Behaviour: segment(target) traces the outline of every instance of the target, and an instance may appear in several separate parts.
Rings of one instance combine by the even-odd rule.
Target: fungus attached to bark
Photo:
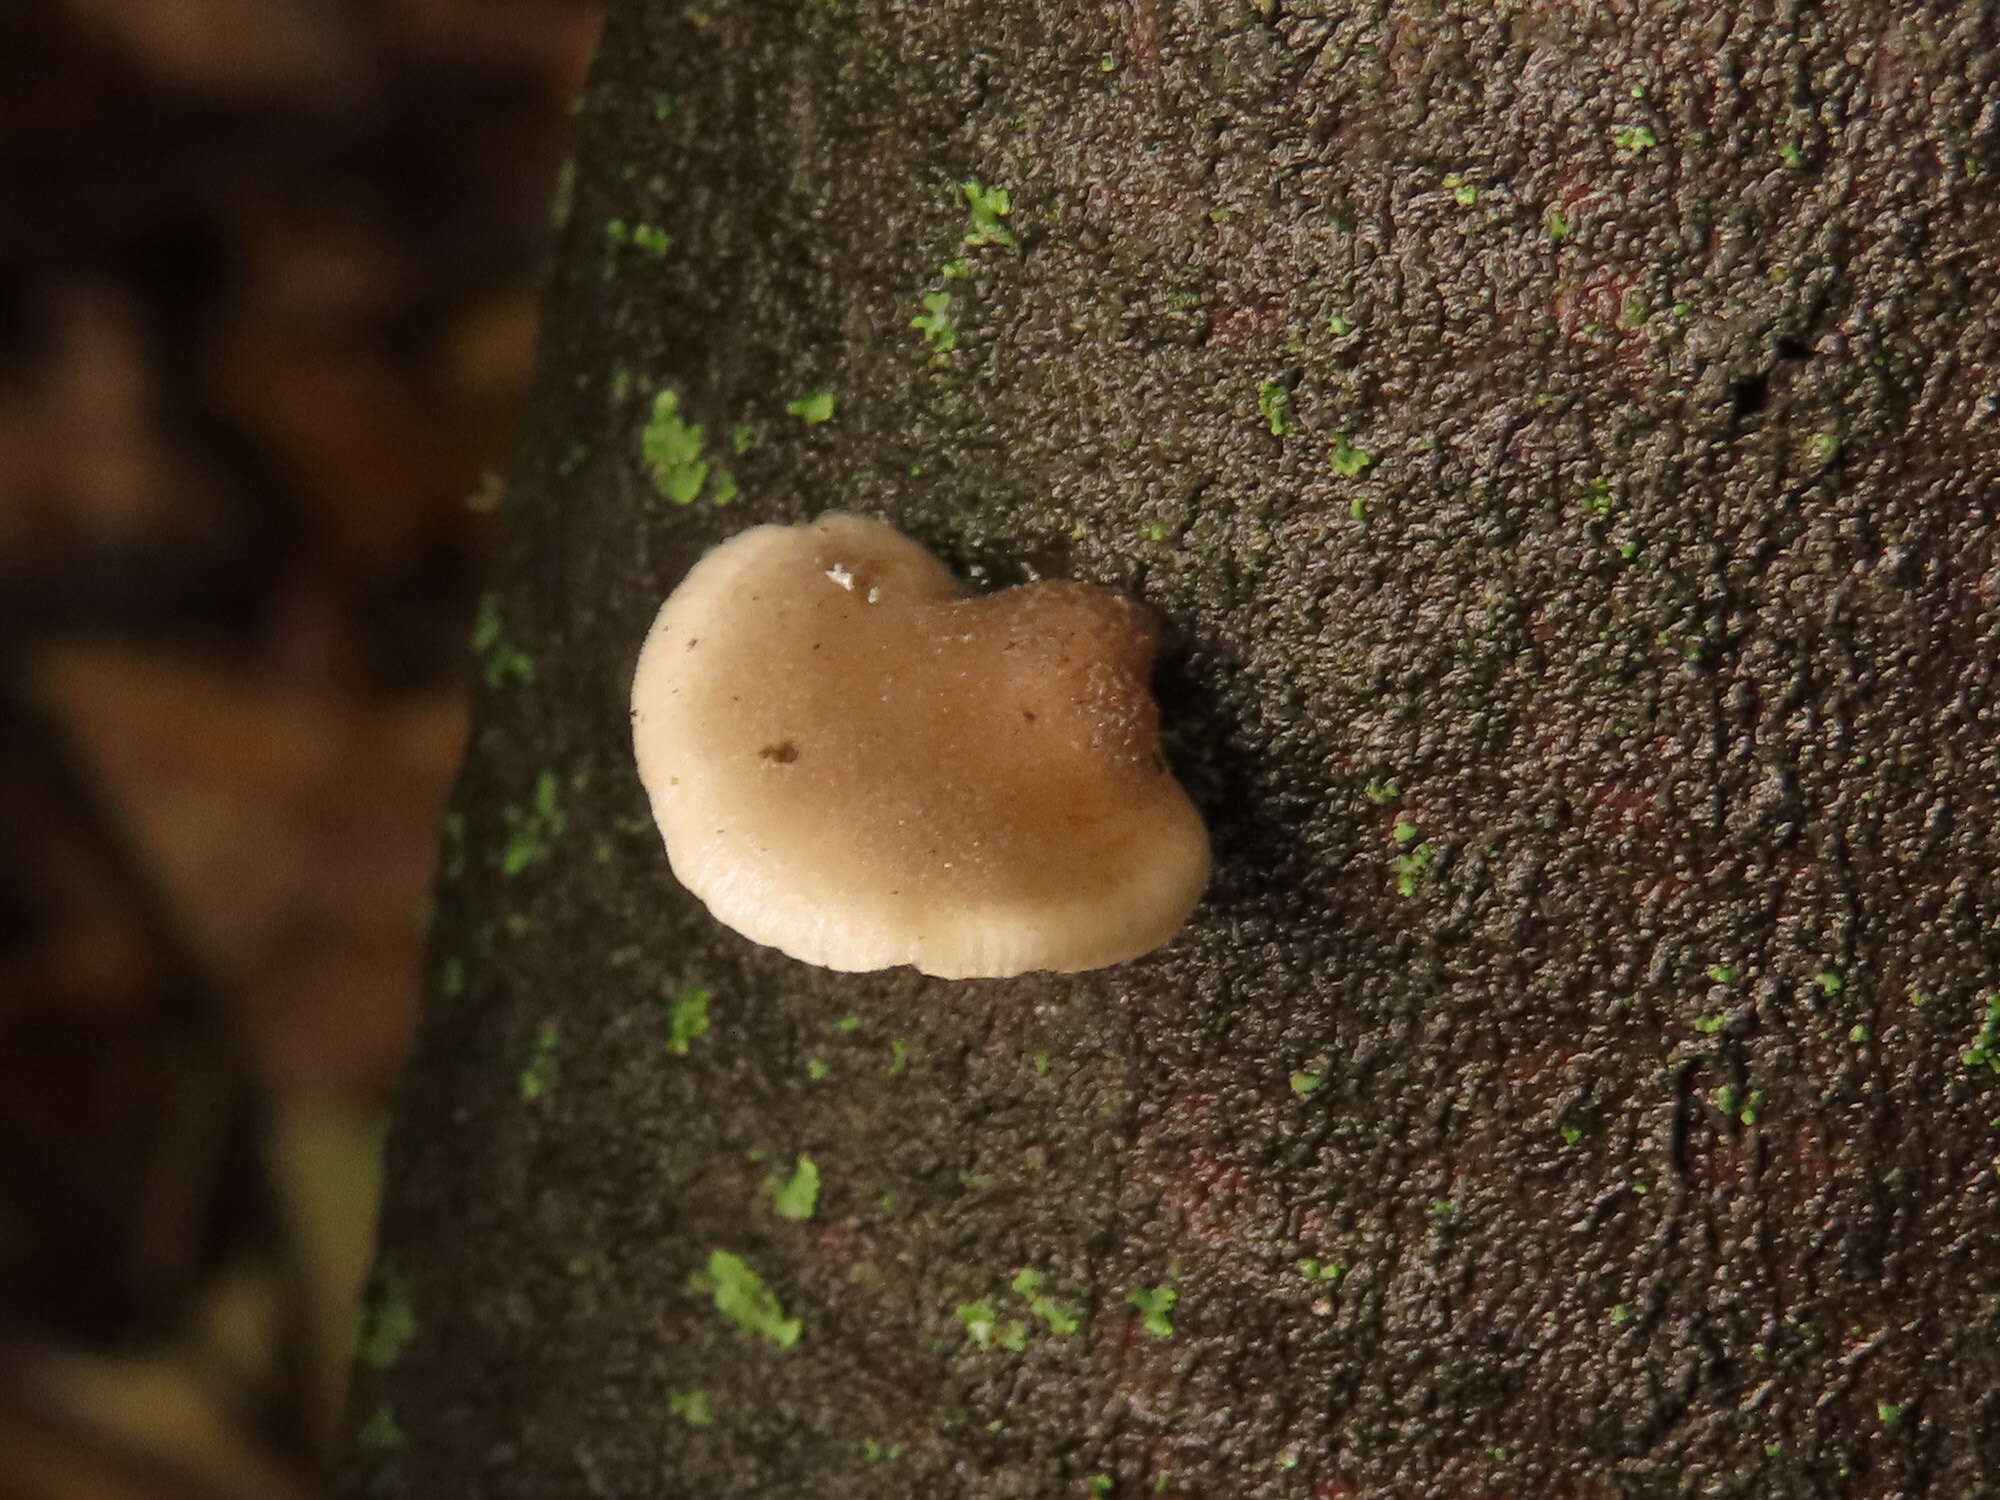
[[[879,522],[832,512],[809,526],[756,526],[704,555],[662,607],[640,655],[632,696],[636,760],[676,876],[728,927],[804,961],[849,972],[907,964],[952,979],[1096,968],[1134,958],[1162,944],[1188,918],[1207,880],[1210,848],[1202,821],[1163,759],[1148,678],[1158,632],[1144,608],[1121,595],[1078,583],[1045,581],[973,598],[927,550]]]

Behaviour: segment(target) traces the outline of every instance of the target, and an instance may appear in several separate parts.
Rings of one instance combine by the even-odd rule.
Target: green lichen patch
[[[1044,1322],[1053,1334],[1064,1337],[1074,1334],[1080,1326],[1079,1316],[1072,1310],[1044,1293],[1045,1275],[1034,1268],[1022,1268],[1011,1281],[1010,1287],[1013,1292],[1027,1301],[1030,1313]]]
[[[1562,244],[1572,237],[1573,229],[1571,221],[1561,208],[1551,205],[1545,212],[1544,227],[1547,237],[1552,244]]]
[[[558,1076],[558,1052],[560,1030],[558,1021],[548,1020],[540,1027],[530,1059],[519,1075],[520,1096],[524,1101],[532,1103],[542,1098],[553,1088]]]
[[[1171,1286],[1164,1284],[1155,1288],[1135,1287],[1126,1292],[1125,1302],[1140,1312],[1144,1329],[1157,1339],[1172,1338],[1176,1330],[1171,1316],[1179,1300],[1179,1292]]]
[[[821,389],[808,392],[787,403],[785,411],[809,426],[822,424],[832,419],[836,410],[836,398],[831,391]]]
[[[1437,857],[1436,851],[1430,843],[1423,843],[1407,853],[1393,857],[1389,863],[1398,894],[1406,898],[1415,897],[1428,880]]]
[[[658,493],[675,505],[689,505],[705,494],[710,503],[718,507],[729,505],[741,492],[732,470],[713,463],[705,454],[705,426],[684,419],[678,393],[669,387],[657,393],[641,435],[641,450],[647,471]],[[738,453],[745,452],[754,440],[746,423],[732,428],[732,439]]]
[[[1719,1112],[1745,1126],[1757,1124],[1766,1094],[1764,1089],[1754,1089],[1746,1093],[1736,1085],[1726,1084],[1716,1089],[1711,1099]]]
[[[1346,433],[1337,433],[1334,438],[1330,456],[1330,463],[1335,472],[1343,478],[1356,478],[1375,462],[1374,454],[1353,444]]]
[[[694,986],[685,989],[670,1002],[668,1013],[669,1036],[665,1047],[674,1056],[687,1056],[695,1042],[708,1033],[711,1024],[710,1007],[712,992],[704,987]]]
[[[795,1222],[809,1221],[815,1215],[821,1184],[821,1177],[816,1164],[810,1156],[800,1155],[790,1178],[781,1180],[774,1175],[766,1180],[765,1186],[775,1212],[782,1217]]]
[[[1014,1352],[1019,1352],[1026,1348],[1027,1328],[1017,1320],[1003,1320],[990,1298],[982,1298],[958,1305],[953,1314],[965,1328],[968,1339],[979,1349],[986,1350],[996,1346]]]
[[[1614,147],[1634,157],[1639,157],[1659,144],[1657,137],[1651,129],[1643,125],[1628,125],[1614,128],[1611,136]]]
[[[889,1040],[890,1059],[886,1070],[891,1077],[902,1077],[908,1070],[910,1051],[908,1044],[903,1038],[896,1037]]]
[[[440,873],[446,881],[455,881],[463,877],[466,867],[466,820],[462,813],[454,811],[446,814],[441,825]]]
[[[405,1277],[392,1265],[386,1263],[376,1270],[369,1296],[362,1306],[355,1344],[355,1359],[366,1368],[379,1371],[388,1370],[398,1363],[418,1334],[418,1323]]]
[[[1442,179],[1443,185],[1451,194],[1455,202],[1461,207],[1472,207],[1478,203],[1482,195],[1481,188],[1461,174],[1455,173],[1446,173]]]
[[[713,1416],[709,1397],[705,1389],[697,1388],[689,1391],[670,1393],[668,1401],[669,1414],[678,1417],[691,1427],[704,1430],[713,1424]]]
[[[400,1451],[406,1444],[406,1435],[392,1408],[385,1404],[377,1407],[368,1419],[356,1432],[356,1442],[362,1450],[379,1455],[393,1454]]]
[[[1071,1310],[1046,1297],[1038,1297],[1030,1300],[1030,1311],[1045,1322],[1052,1334],[1065,1338],[1075,1333],[1081,1325],[1078,1316]]]
[[[1297,426],[1293,415],[1291,392],[1281,381],[1265,379],[1258,387],[1258,408],[1260,416],[1268,425],[1270,433],[1275,436],[1285,436],[1297,432]]]
[[[1290,1086],[1293,1093],[1301,1097],[1307,1097],[1317,1092],[1323,1086],[1324,1078],[1323,1072],[1303,1071],[1293,1071],[1290,1076]]]
[[[677,505],[689,505],[698,497],[708,477],[709,464],[703,457],[704,427],[689,423],[681,415],[679,394],[670,388],[658,392],[641,436],[642,456],[656,489],[664,498]]]
[[[607,243],[615,252],[628,246],[656,259],[663,259],[671,249],[672,238],[663,228],[643,222],[629,225],[622,219],[613,218],[605,226]]]
[[[558,783],[553,773],[544,772],[538,777],[530,808],[510,806],[503,809],[503,819],[508,829],[508,836],[502,852],[502,871],[509,876],[517,875],[548,855],[555,839],[566,829],[566,818],[560,809]]]
[[[1010,248],[1018,248],[1018,240],[1006,221],[1012,211],[1010,192],[1003,188],[988,188],[975,180],[968,180],[960,186],[967,203],[972,226],[964,236],[963,243],[968,247],[979,248],[995,244]]]
[[[1347,1268],[1345,1262],[1335,1261],[1323,1261],[1310,1257],[1297,1260],[1296,1267],[1309,1282],[1328,1284],[1336,1282],[1344,1275]]]
[[[935,354],[948,354],[957,348],[958,327],[951,313],[952,297],[947,291],[937,291],[925,294],[922,300],[925,311],[910,320],[909,326],[920,331]]]
[[[713,1249],[704,1271],[692,1274],[687,1285],[692,1292],[711,1295],[717,1312],[747,1331],[765,1338],[784,1350],[795,1346],[802,1336],[803,1320],[788,1317],[780,1301],[760,1277],[744,1260],[728,1251]]]
[[[1965,1067],[1974,1069],[1985,1067],[2000,1077],[2000,991],[1986,998],[1987,1014],[1973,1042],[1961,1054],[1961,1061]]]
[[[566,157],[560,165],[550,203],[550,221],[553,228],[560,231],[567,225],[573,209],[576,174],[576,165],[573,157]]]
[[[1114,1493],[1116,1486],[1116,1480],[1109,1474],[1099,1473],[1089,1477],[1086,1487],[1088,1495],[1094,1500],[1100,1500]]]
[[[488,687],[497,689],[511,682],[528,683],[534,679],[534,662],[529,654],[510,645],[504,640],[500,604],[498,596],[490,593],[482,596],[477,609],[470,639],[471,648],[481,659],[481,676]]]

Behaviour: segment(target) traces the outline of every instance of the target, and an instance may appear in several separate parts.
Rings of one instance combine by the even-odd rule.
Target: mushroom
[[[675,876],[726,926],[797,959],[842,971],[909,965],[941,978],[1004,977],[1038,969],[1072,972],[1123,962],[1159,947],[1185,922],[1205,887],[1211,858],[1204,824],[1162,756],[1148,679],[1158,631],[1143,606],[1110,591],[1072,582],[1038,582],[972,598],[936,557],[886,524],[831,512],[809,525],[753,527],[705,554],[662,606],[639,657],[632,693],[635,757]]]

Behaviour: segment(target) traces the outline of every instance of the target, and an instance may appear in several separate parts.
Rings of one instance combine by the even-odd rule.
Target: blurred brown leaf
[[[297,330],[250,318],[237,321],[217,346],[213,369],[218,404],[280,459],[313,521],[314,543],[339,572],[362,578],[387,576],[411,559],[466,532],[463,500],[491,451],[470,432],[449,394],[435,389],[388,353],[379,341],[343,327]]]
[[[41,302],[48,328],[43,355],[0,386],[0,576],[65,566],[80,554],[145,547],[188,547],[214,535],[220,524],[211,494],[160,426],[154,381],[144,345],[138,308],[128,293],[105,281],[73,280],[48,287]]]
[[[70,13],[91,33],[118,48],[133,65],[161,82],[183,90],[240,99],[332,100],[352,95],[366,83],[367,60],[363,36],[350,17],[351,8],[330,0],[65,0]]]
[[[393,1075],[413,1015],[421,910],[431,872],[436,817],[463,735],[463,707],[446,692],[388,705],[327,691],[262,683],[215,664],[138,648],[66,646],[47,653],[40,674],[48,703],[127,818],[196,946],[235,1005],[267,1082],[281,1092],[305,1089],[380,1095]]]
[[[601,7],[592,0],[385,0],[385,31],[410,55],[452,58],[495,66],[531,69],[550,78],[551,91],[565,97],[581,86],[601,23]]]

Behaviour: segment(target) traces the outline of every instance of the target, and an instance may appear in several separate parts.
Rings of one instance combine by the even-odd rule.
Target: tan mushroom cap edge
[[[1118,594],[1073,582],[1038,582],[975,598],[924,548],[880,522],[832,512],[805,526],[755,526],[703,555],[663,606],[641,651],[631,694],[636,761],[676,877],[726,926],[802,961],[845,972],[909,965],[940,978],[1005,977],[1033,970],[1078,971],[1123,962],[1160,946],[1186,921],[1207,883],[1211,853],[1203,822],[1163,758],[1148,680],[1158,633],[1144,608]]]

